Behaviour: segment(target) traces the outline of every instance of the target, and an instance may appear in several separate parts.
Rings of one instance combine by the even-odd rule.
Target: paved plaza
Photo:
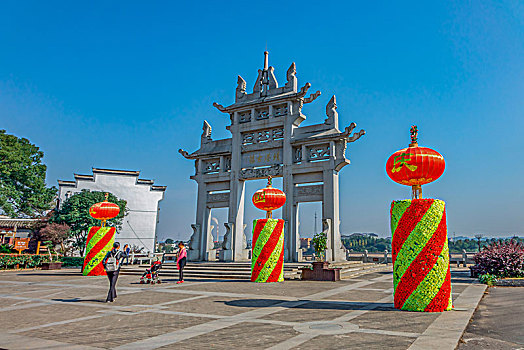
[[[0,348],[15,349],[224,349],[429,349],[454,349],[466,327],[485,290],[485,286],[475,283],[462,272],[453,273],[453,295],[455,310],[443,313],[400,312],[392,307],[392,276],[390,271],[375,272],[338,282],[288,281],[283,283],[257,284],[245,281],[195,280],[178,285],[171,279],[160,285],[139,285],[137,276],[121,276],[118,283],[118,299],[113,303],[105,303],[108,282],[106,277],[82,277],[76,270],[0,272]]]

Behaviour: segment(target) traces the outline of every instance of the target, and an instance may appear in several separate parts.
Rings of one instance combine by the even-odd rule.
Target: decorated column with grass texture
[[[422,185],[436,180],[443,174],[445,167],[444,158],[437,152],[429,148],[418,146],[418,131],[416,126],[411,127],[411,143],[409,147],[395,152],[388,160],[386,164],[386,170],[391,179],[400,184],[412,186],[412,199],[393,201],[391,207],[392,252],[393,268],[394,292],[394,306],[398,309],[413,311],[438,312],[452,309],[450,269],[445,206],[444,201],[436,199],[422,199]]]
[[[253,222],[252,257],[251,266],[251,282],[282,282],[284,279],[283,273],[284,245],[284,219],[272,219],[272,211],[279,208],[284,205],[286,198],[285,194],[280,190],[272,187],[271,180],[269,176],[267,188],[256,191],[252,200],[254,205],[258,208],[267,212],[265,219],[258,219]]]
[[[101,221],[101,226],[90,227],[87,239],[86,240],[86,247],[83,268],[83,276],[97,276],[106,274],[102,261],[107,252],[111,250],[114,242],[114,238],[116,230],[115,227],[109,227],[105,226],[105,221],[116,217],[120,211],[119,205],[107,201],[108,194],[106,192],[106,197],[105,201],[97,203],[90,207],[89,213],[92,217]]]

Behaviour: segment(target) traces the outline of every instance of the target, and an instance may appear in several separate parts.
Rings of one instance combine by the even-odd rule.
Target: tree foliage
[[[40,241],[47,242],[51,242],[52,246],[60,245],[63,253],[65,253],[64,241],[70,236],[70,227],[66,224],[48,223],[40,229],[39,229],[37,234]]]
[[[80,251],[83,256],[88,231],[90,226],[100,226],[100,221],[93,218],[89,215],[89,209],[93,204],[104,201],[106,192],[90,191],[85,189],[80,192],[72,195],[62,205],[51,221],[55,223],[66,224],[70,227],[70,236],[73,246]],[[108,201],[117,204],[120,208],[120,212],[118,216],[105,222],[107,226],[113,226],[120,230],[124,217],[127,213],[126,201],[119,199],[109,192],[108,197]]]
[[[57,191],[55,187],[48,188],[45,183],[47,166],[42,163],[43,153],[39,148],[26,139],[7,134],[5,130],[0,130],[0,212],[12,217],[29,217],[41,215],[46,211],[52,208],[53,204],[53,200],[56,195]]]

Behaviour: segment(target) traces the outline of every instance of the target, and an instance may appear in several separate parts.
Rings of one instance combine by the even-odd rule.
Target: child
[[[179,280],[176,284],[182,283],[184,282],[183,277],[183,270],[186,264],[187,256],[187,252],[186,250],[183,242],[179,242],[178,246],[179,250],[177,256],[177,269],[179,269]]]

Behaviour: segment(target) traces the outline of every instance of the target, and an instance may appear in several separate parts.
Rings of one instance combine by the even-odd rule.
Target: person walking
[[[107,274],[110,284],[106,302],[113,302],[117,295],[116,290],[116,286],[117,280],[119,275],[120,267],[125,257],[125,253],[119,250],[120,246],[120,242],[115,242],[113,245],[113,249],[107,253],[102,262]]]
[[[177,255],[177,268],[179,271],[179,280],[176,284],[182,283],[184,282],[183,275],[183,270],[186,264],[187,258],[187,252],[186,250],[183,242],[179,242],[178,246],[179,248]]]
[[[125,244],[123,250],[123,251],[125,255],[125,261],[126,265],[129,265],[129,258],[131,250],[128,244]]]

